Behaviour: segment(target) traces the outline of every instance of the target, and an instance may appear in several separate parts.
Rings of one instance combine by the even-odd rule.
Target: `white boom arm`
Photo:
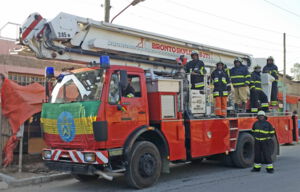
[[[27,19],[21,27],[20,38],[20,42],[28,47],[36,53],[37,57],[42,58],[74,61],[87,63],[88,62],[99,62],[99,55],[108,54],[114,60],[113,64],[130,65],[136,65],[145,68],[158,68],[163,67],[171,68],[176,67],[175,59],[181,55],[185,55],[189,58],[191,51],[196,49],[199,53],[200,59],[204,61],[206,65],[213,65],[217,62],[222,61],[230,67],[235,57],[241,57],[248,63],[251,59],[251,55],[247,54],[200,44],[157,34],[103,22],[95,21],[91,19],[76,16],[65,13],[61,13],[48,22],[38,13],[33,13]]]

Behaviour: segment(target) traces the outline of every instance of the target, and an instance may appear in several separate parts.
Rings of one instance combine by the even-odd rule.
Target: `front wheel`
[[[161,157],[159,151],[156,146],[152,143],[147,141],[142,141],[134,144],[133,148],[129,155],[128,160],[128,165],[126,169],[125,176],[128,184],[133,187],[139,189],[151,186],[152,185],[157,182],[160,176],[162,164]]]

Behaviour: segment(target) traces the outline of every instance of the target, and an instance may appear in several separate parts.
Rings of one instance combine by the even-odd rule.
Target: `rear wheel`
[[[236,151],[232,152],[231,155],[232,160],[235,166],[240,168],[244,168],[252,166],[254,161],[254,139],[252,135],[248,133],[241,133],[238,139],[238,142],[236,147]]]
[[[76,174],[72,174],[72,176],[76,179],[81,182],[86,182],[95,180],[99,177],[96,175],[90,175]]]
[[[156,146],[152,143],[147,141],[142,141],[134,144],[134,145],[128,159],[128,165],[125,174],[126,179],[128,184],[133,187],[138,189],[148,187],[152,185],[157,182],[160,176],[162,164],[161,157],[159,151]]]

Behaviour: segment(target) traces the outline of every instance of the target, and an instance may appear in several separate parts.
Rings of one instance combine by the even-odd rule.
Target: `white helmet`
[[[257,114],[257,116],[266,116],[265,112],[263,111],[259,111]]]

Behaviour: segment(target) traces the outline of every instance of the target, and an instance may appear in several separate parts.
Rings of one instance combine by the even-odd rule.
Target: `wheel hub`
[[[149,177],[153,175],[155,171],[156,165],[155,159],[154,159],[153,155],[152,155],[148,153],[145,153],[147,154],[143,154],[140,158],[139,163],[139,171],[141,175],[141,176],[145,177]]]

